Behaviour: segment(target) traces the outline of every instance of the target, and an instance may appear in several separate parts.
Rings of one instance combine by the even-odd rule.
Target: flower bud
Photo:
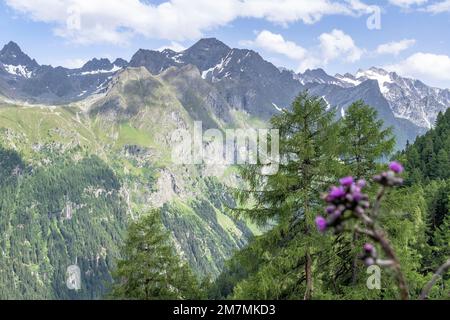
[[[340,179],[340,182],[342,186],[349,187],[354,183],[354,178],[350,176],[348,177],[347,177]]]
[[[326,231],[328,224],[326,220],[326,219],[321,216],[318,216],[315,220],[315,221],[317,228],[320,232],[322,232]]]
[[[368,267],[374,265],[375,263],[375,259],[374,259],[370,257],[369,257],[365,259],[364,262]]]
[[[403,166],[398,162],[394,161],[395,162],[390,163],[389,168],[391,171],[397,174],[401,174],[404,170]]]
[[[374,249],[374,246],[371,244],[369,243],[365,243],[363,247],[366,252],[368,253],[372,253]]]

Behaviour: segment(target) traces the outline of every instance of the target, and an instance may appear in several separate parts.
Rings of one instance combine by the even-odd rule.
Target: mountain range
[[[419,81],[405,78],[378,68],[332,76],[320,69],[298,73],[277,67],[252,50],[231,48],[218,40],[210,38],[201,40],[183,52],[140,50],[129,61],[123,60],[93,59],[77,70],[41,65],[22,51],[16,43],[10,41],[0,52],[0,159],[1,167],[0,194],[15,194],[15,201],[4,200],[10,211],[0,211],[1,251],[0,267],[12,274],[6,277],[0,276],[0,287],[12,288],[0,293],[0,297],[97,298],[106,292],[104,282],[110,280],[110,272],[117,256],[127,222],[155,208],[161,208],[164,225],[171,234],[177,251],[193,268],[197,275],[217,276],[228,258],[237,250],[245,246],[252,236],[262,231],[246,221],[236,220],[227,209],[235,204],[226,186],[239,184],[234,168],[203,165],[175,165],[171,160],[171,148],[177,140],[172,134],[176,129],[192,130],[195,121],[202,121],[204,128],[265,128],[270,117],[289,107],[294,97],[304,90],[322,98],[338,117],[344,117],[349,104],[361,99],[376,109],[387,126],[394,126],[399,149],[432,126],[438,113],[450,107],[450,90],[431,88]],[[85,285],[79,293],[68,293],[64,283],[65,267],[77,261],[84,269]],[[9,279],[26,279],[19,289]]]
[[[161,51],[139,49],[128,62],[123,59],[116,59],[113,63],[107,59],[93,59],[77,70],[60,67],[42,66],[25,54],[15,42],[9,42],[0,52],[0,94],[10,99],[42,104],[67,104],[82,100],[96,94],[104,93],[115,74],[128,67],[145,67],[152,75],[158,75],[170,68],[181,68],[189,65],[196,68],[201,77],[230,108],[241,110],[265,120],[277,112],[277,108],[288,107],[293,98],[302,90],[308,90],[313,94],[321,96],[329,103],[331,108],[336,108],[339,116],[345,115],[345,111],[349,104],[356,99],[363,99],[377,109],[381,117],[387,124],[395,127],[400,147],[419,134],[432,127],[439,112],[444,111],[450,106],[450,90],[430,87],[418,80],[401,77],[396,73],[373,67],[367,70],[359,70],[354,74],[349,73],[331,76],[321,69],[310,70],[300,73],[277,67],[265,60],[255,51],[244,49],[233,49],[215,38],[202,39],[186,50],[178,52],[168,49]]]

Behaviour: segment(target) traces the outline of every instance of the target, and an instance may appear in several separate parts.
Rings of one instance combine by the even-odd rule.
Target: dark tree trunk
[[[305,270],[306,280],[306,289],[305,293],[304,300],[311,300],[312,298],[313,285],[312,274],[312,261],[309,249],[307,249],[306,256]]]

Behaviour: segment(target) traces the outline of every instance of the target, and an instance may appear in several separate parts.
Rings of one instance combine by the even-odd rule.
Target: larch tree
[[[347,111],[344,119],[342,119],[339,136],[340,154],[340,159],[344,162],[349,173],[358,178],[367,178],[375,174],[377,168],[376,163],[384,157],[388,157],[393,151],[395,144],[392,128],[383,128],[383,121],[378,119],[376,110],[366,104],[362,101],[358,101],[350,105]]]
[[[128,231],[128,235],[123,250],[123,259],[119,261],[115,275],[115,282],[111,296],[115,299],[146,300],[163,300],[168,299],[175,300],[196,299],[201,298],[199,284],[188,266],[182,263],[179,257],[175,254],[168,235],[163,228],[160,219],[160,212],[155,210],[138,221],[131,224]]]
[[[303,258],[300,262],[296,261],[286,262],[294,268],[303,267],[302,275],[298,274],[294,277],[306,280],[304,299],[311,299],[313,292],[313,255],[312,248],[315,244],[314,216],[319,202],[320,196],[334,171],[340,166],[337,155],[336,138],[338,128],[334,112],[327,110],[327,105],[321,98],[311,97],[306,93],[302,93],[294,101],[290,110],[283,110],[281,114],[274,116],[271,121],[272,127],[279,130],[281,160],[277,174],[267,176],[261,173],[261,166],[247,166],[241,170],[242,177],[247,182],[249,189],[238,191],[238,198],[242,203],[251,204],[250,208],[236,210],[261,225],[275,221],[277,226],[270,234],[279,237],[280,246],[290,247],[286,243],[297,241],[301,242]],[[296,259],[294,253],[291,258]]]

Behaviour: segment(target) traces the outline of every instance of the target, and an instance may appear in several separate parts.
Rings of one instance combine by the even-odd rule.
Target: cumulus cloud
[[[177,52],[185,51],[186,47],[179,43],[174,41],[173,41],[167,46],[163,46],[157,50],[160,51],[164,51],[165,49],[169,49],[174,51]]]
[[[385,66],[386,70],[394,71],[404,76],[415,78],[422,79],[426,82],[436,86],[450,86],[450,57],[446,55],[440,55],[429,53],[424,53],[420,52],[412,55],[406,59],[396,64]]]
[[[302,47],[291,41],[285,40],[282,35],[273,33],[269,31],[265,30],[258,34],[253,44],[258,47],[266,50],[270,52],[281,54],[291,59],[296,60],[301,60],[306,57],[307,51]]]
[[[436,14],[447,12],[450,12],[450,0],[446,0],[444,1],[443,1],[429,5],[425,10],[425,11]]]
[[[257,47],[262,49],[270,53],[274,53],[282,55],[298,63],[299,66],[297,71],[302,71],[308,69],[326,66],[330,62],[336,60],[353,63],[360,60],[364,50],[357,47],[355,43],[351,37],[340,30],[336,29],[329,33],[323,33],[318,39],[319,45],[306,49],[300,45],[292,41],[286,40],[281,34],[277,34],[264,30],[258,33],[255,40],[249,41],[241,41],[242,45]]]
[[[73,58],[75,59],[69,59],[62,61],[61,66],[71,69],[75,69],[80,68],[87,62],[87,60],[78,58]]]
[[[267,0],[223,0],[219,1],[201,0],[168,0],[157,5],[137,0],[4,0],[7,5],[17,11],[29,16],[32,20],[55,24],[54,33],[76,43],[87,44],[101,42],[120,44],[126,43],[135,35],[175,41],[198,38],[205,31],[228,24],[238,18],[255,18],[264,19],[277,24],[286,25],[290,23],[301,21],[307,24],[315,23],[327,15],[340,15],[357,16],[367,13],[368,6],[358,0],[347,0],[343,1],[331,0],[281,0],[277,1]]]
[[[362,53],[363,55],[363,50],[359,48],[355,45],[354,41],[351,37],[340,30],[335,29],[330,33],[324,33],[319,37],[321,50],[326,63],[327,63],[338,58],[341,58],[346,61],[351,62],[355,62],[361,59]]]
[[[381,55],[384,54],[399,55],[401,52],[406,50],[415,45],[416,41],[415,39],[406,39],[396,42],[391,42],[379,45],[376,50],[376,53]]]
[[[414,5],[420,5],[424,4],[428,2],[428,0],[389,0],[389,3],[404,8],[408,8]]]

